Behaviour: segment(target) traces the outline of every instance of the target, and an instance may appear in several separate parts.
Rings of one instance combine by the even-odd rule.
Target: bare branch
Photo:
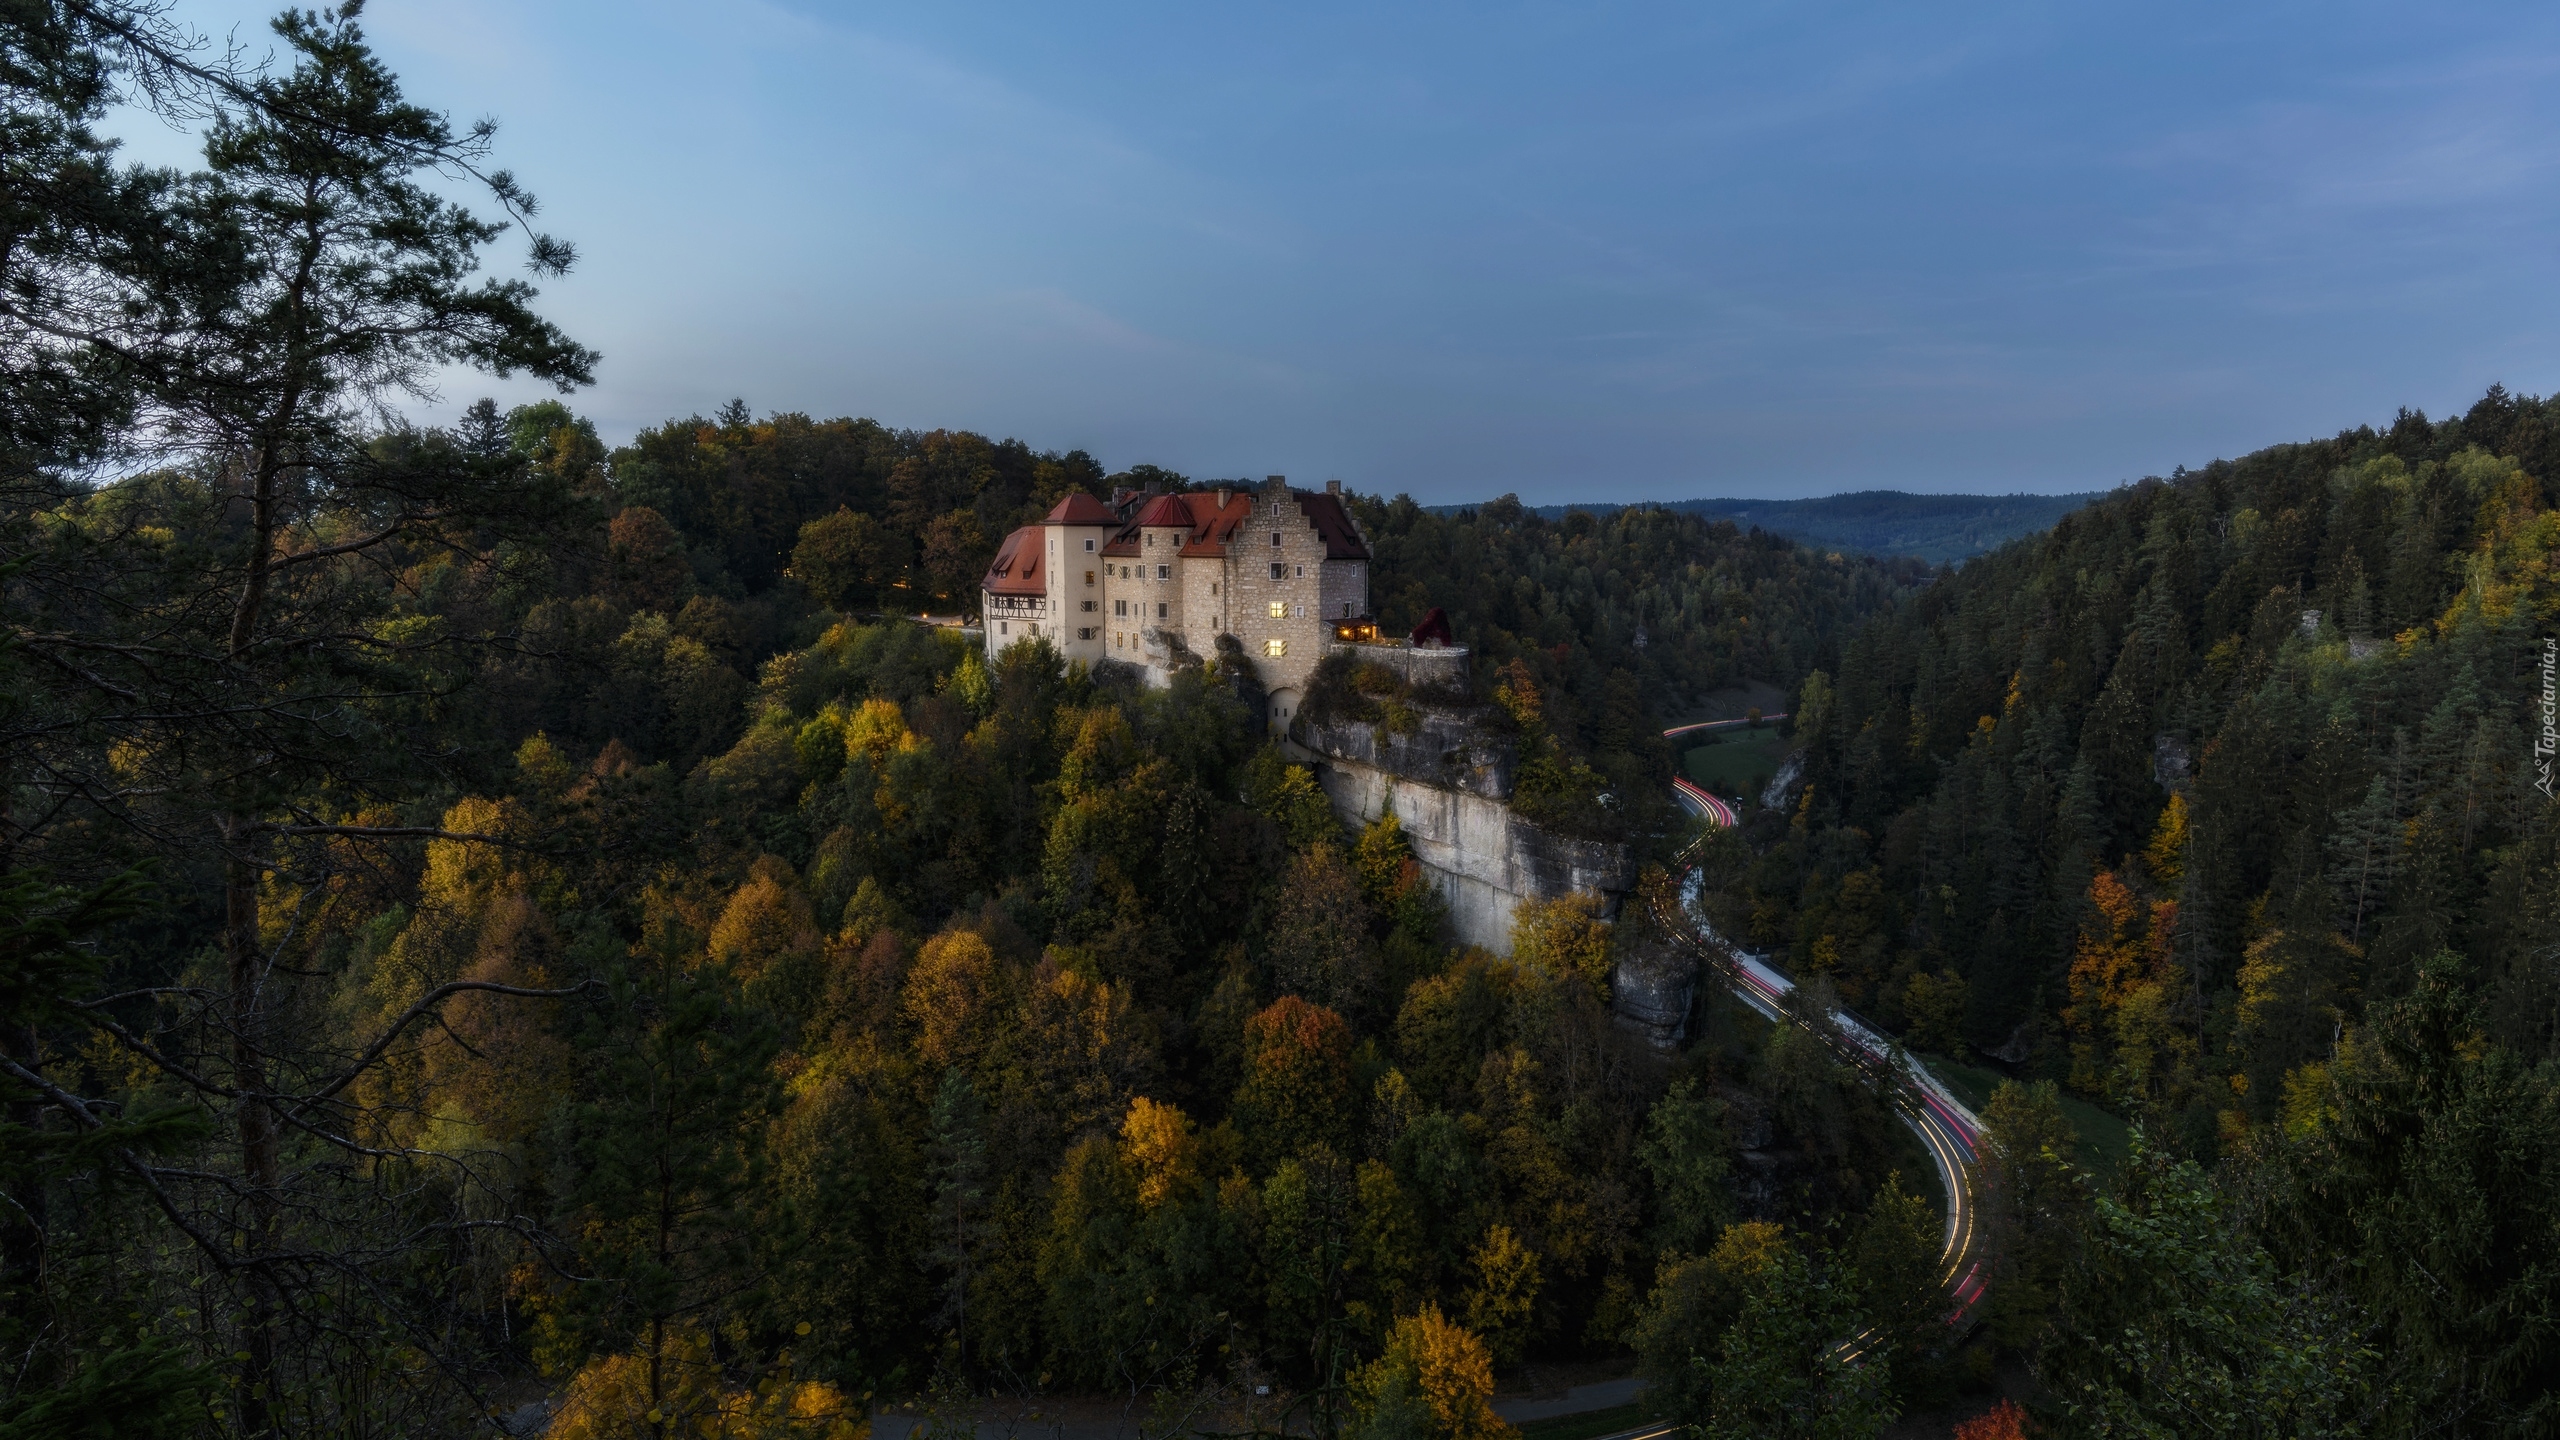
[[[357,1061],[321,1090],[299,1099],[301,1105],[315,1104],[337,1093],[373,1064],[406,1027],[455,994],[474,991],[520,998],[561,999],[601,989],[603,981],[591,979],[574,986],[557,989],[540,989],[512,986],[486,981],[451,981],[437,987],[411,1005],[370,1044]]]

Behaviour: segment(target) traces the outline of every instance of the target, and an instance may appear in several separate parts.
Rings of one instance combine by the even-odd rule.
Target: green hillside
[[[1731,521],[1744,529],[1756,528],[1814,547],[1947,564],[1994,549],[2012,539],[2047,530],[2064,515],[2098,497],[2098,492],[2057,495],[1925,495],[1878,489],[1800,500],[1713,498],[1663,502],[1644,507]],[[1630,507],[1615,504],[1534,506],[1534,513],[1553,520],[1575,509],[1603,516]],[[1440,506],[1433,509],[1452,514],[1472,506]]]

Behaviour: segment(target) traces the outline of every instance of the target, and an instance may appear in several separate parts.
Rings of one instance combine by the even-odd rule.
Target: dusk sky
[[[595,387],[569,399],[608,439],[742,395],[751,407],[975,430],[1205,476],[1277,474],[1447,502],[1513,491],[1532,502],[1811,495],[1853,489],[2074,492],[2421,409],[2463,409],[2492,381],[2539,394],[2560,382],[2560,9],[2547,5],[985,5],[875,6],[382,0],[367,23],[414,97],[464,118],[498,116],[501,153],[584,257],[545,309],[605,357]],[[486,391],[512,402],[537,392],[459,376],[439,413]],[[131,131],[137,156],[179,159],[177,137]],[[261,9],[238,6],[243,38],[265,47]]]

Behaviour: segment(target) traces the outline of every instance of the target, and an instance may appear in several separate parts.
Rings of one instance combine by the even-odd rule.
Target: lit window
[[[1287,606],[1285,602],[1274,601],[1268,605],[1268,614],[1270,618],[1287,618]]]
[[[1266,656],[1276,658],[1285,656],[1287,651],[1287,640],[1279,638],[1266,640],[1264,649]]]
[[[1084,573],[1084,583],[1089,586],[1095,584],[1095,572],[1089,570]]]

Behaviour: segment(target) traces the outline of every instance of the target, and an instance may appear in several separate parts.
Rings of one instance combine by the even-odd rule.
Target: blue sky
[[[546,306],[605,359],[596,387],[570,400],[611,438],[742,395],[753,408],[963,427],[1204,476],[1277,473],[1435,500],[1814,495],[1855,488],[2004,492],[2084,490],[2420,408],[2461,409],[2493,380],[2537,394],[2560,386],[2560,7],[2431,5],[820,5],[376,0],[367,24],[417,99],[501,119],[500,150],[585,258]],[[260,9],[180,3],[180,17],[261,39]],[[534,392],[457,376],[446,402]],[[135,133],[136,154],[174,154],[175,136]]]

